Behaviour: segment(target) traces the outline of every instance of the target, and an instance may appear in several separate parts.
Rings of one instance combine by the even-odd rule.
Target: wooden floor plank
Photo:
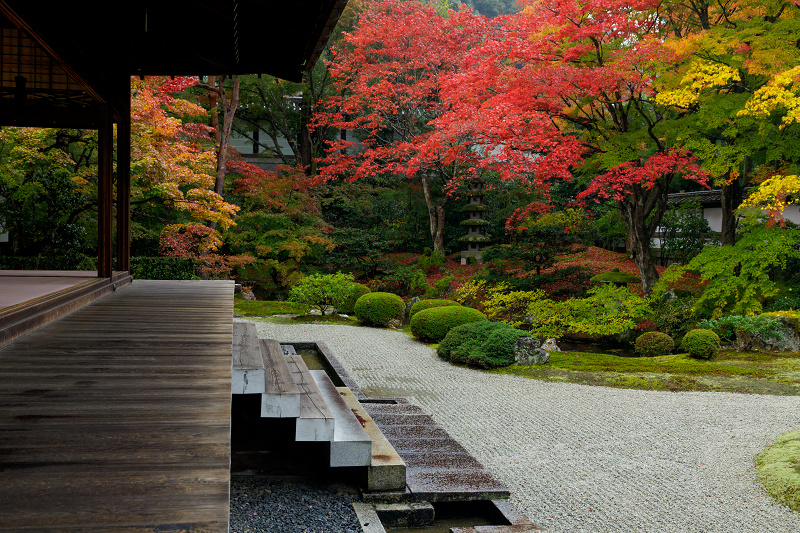
[[[233,282],[160,282],[140,280],[74,313],[0,349],[0,531],[165,531],[224,532],[228,529],[229,491],[232,311]]]

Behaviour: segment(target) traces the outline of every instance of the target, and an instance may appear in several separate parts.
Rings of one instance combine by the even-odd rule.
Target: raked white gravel
[[[369,396],[405,396],[426,410],[511,490],[511,500],[535,522],[553,532],[715,532],[800,533],[800,515],[776,503],[763,493],[755,477],[754,458],[780,434],[800,428],[800,398],[722,393],[680,393],[628,390],[544,382],[514,376],[490,374],[453,366],[439,359],[434,351],[400,332],[360,327],[321,325],[281,325],[257,322],[258,336],[283,342],[324,341]]]

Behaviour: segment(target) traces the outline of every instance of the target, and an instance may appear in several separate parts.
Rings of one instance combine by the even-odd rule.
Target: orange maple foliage
[[[215,151],[210,136],[211,128],[203,123],[190,121],[205,118],[206,112],[202,107],[174,95],[193,84],[197,78],[183,77],[174,78],[154,77],[141,80],[133,77],[131,85],[132,95],[131,155],[132,197],[134,202],[158,201],[187,215],[189,220],[166,225],[162,232],[162,249],[167,255],[184,256],[214,252],[222,244],[219,232],[207,226],[208,222],[215,222],[223,229],[232,226],[238,207],[225,201],[222,196],[214,192]]]

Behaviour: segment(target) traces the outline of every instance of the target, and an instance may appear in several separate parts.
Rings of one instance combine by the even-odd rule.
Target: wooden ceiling
[[[318,59],[347,0],[220,0],[113,2],[106,0],[90,0],[79,2],[40,3],[29,0],[0,0],[0,124],[45,125],[43,109],[52,121],[62,115],[65,123],[78,112],[100,104],[109,104],[117,120],[127,115],[130,76],[164,75],[185,76],[248,74],[266,74],[298,82]]]

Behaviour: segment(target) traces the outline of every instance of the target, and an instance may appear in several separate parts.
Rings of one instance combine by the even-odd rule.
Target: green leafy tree
[[[687,263],[709,245],[718,244],[718,238],[711,230],[707,221],[702,215],[702,209],[698,202],[687,201],[671,207],[665,214],[661,223],[661,259],[663,267],[670,260],[684,264]]]
[[[315,274],[301,279],[290,290],[289,301],[306,304],[319,310],[324,316],[327,312],[340,307],[351,297],[354,290],[353,284],[354,280],[352,275],[341,273],[327,275]]]
[[[749,315],[761,312],[763,302],[779,294],[779,285],[772,279],[779,270],[785,268],[789,259],[800,257],[797,246],[800,241],[800,231],[788,228],[769,227],[752,220],[743,227],[740,239],[736,244],[717,247],[707,247],[686,265],[673,264],[664,273],[656,288],[657,292],[667,291],[668,284],[677,280],[686,272],[697,272],[707,284],[696,305],[700,313],[715,318],[727,314]]]

